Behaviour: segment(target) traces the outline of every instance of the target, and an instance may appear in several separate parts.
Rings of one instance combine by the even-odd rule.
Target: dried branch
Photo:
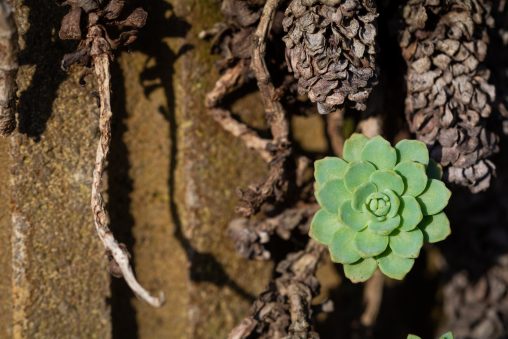
[[[229,235],[233,239],[237,252],[243,257],[248,259],[269,260],[271,256],[270,252],[264,247],[270,241],[272,236],[276,235],[282,239],[289,240],[295,230],[302,234],[307,234],[309,230],[311,219],[319,207],[315,204],[300,204],[293,208],[285,210],[277,216],[258,221],[247,218],[237,218],[230,222],[228,229]]]
[[[384,276],[378,269],[371,279],[367,281],[364,287],[364,294],[363,296],[365,305],[365,309],[361,317],[361,323],[364,327],[369,328],[375,325],[379,312],[381,304],[383,298]]]
[[[342,131],[344,119],[344,109],[340,109],[333,112],[326,116],[327,126],[327,132],[333,151],[336,155],[340,157],[342,155],[342,151],[344,143],[344,136]]]
[[[5,0],[0,0],[0,134],[4,136],[10,135],[14,130],[16,126],[15,110],[16,108],[16,92],[17,90],[16,77],[18,69],[18,52],[19,50],[17,29],[12,10]]]
[[[247,83],[249,77],[250,67],[243,62],[238,62],[235,66],[226,70],[216,83],[214,88],[211,92],[207,94],[205,104],[209,113],[223,128],[234,136],[240,138],[248,148],[257,151],[267,163],[273,160],[273,156],[268,150],[268,146],[270,141],[262,138],[253,130],[243,123],[238,121],[231,116],[231,112],[225,109],[219,107],[219,103],[229,94]]]
[[[311,240],[304,250],[295,253],[291,253],[277,266],[276,272],[281,275],[271,282],[267,290],[261,294],[255,302],[251,310],[251,315],[247,317],[229,333],[228,339],[238,339],[253,336],[257,338],[304,338],[308,339],[319,338],[318,334],[313,331],[310,320],[312,316],[311,301],[317,294],[319,290],[319,282],[315,275],[324,247]]]
[[[138,297],[155,307],[160,307],[164,301],[164,297],[162,293],[158,297],[154,297],[137,282],[129,262],[129,254],[115,239],[109,228],[109,218],[102,195],[100,188],[106,160],[110,150],[111,136],[111,121],[112,115],[110,99],[110,80],[109,57],[107,51],[102,47],[108,46],[106,42],[97,37],[94,40],[92,47],[92,55],[95,73],[97,77],[99,90],[100,102],[100,116],[99,121],[100,137],[97,149],[95,165],[93,173],[92,192],[91,203],[96,231],[106,250],[112,256],[122,275],[129,286]],[[91,29],[92,35],[95,30]]]
[[[129,255],[124,245],[117,242],[109,228],[109,218],[101,191],[101,185],[105,166],[110,149],[111,139],[111,124],[112,114],[110,98],[111,94],[110,58],[114,50],[121,45],[131,44],[137,36],[139,28],[145,25],[147,14],[142,8],[136,8],[120,21],[126,1],[95,2],[91,1],[65,2],[72,7],[68,14],[64,17],[59,34],[62,39],[81,39],[81,15],[84,11],[87,15],[87,30],[86,37],[81,40],[75,52],[65,55],[62,61],[62,68],[67,69],[71,64],[76,63],[86,66],[92,65],[98,82],[98,89],[100,101],[100,109],[99,126],[100,134],[93,174],[91,204],[95,228],[110,260],[110,271],[112,275],[123,277],[136,296],[155,307],[160,307],[164,301],[164,296],[161,292],[157,298],[153,296],[138,283],[129,262]],[[115,26],[120,32],[116,39],[111,38],[107,28],[111,26]],[[121,32],[125,28],[129,29],[125,32]]]

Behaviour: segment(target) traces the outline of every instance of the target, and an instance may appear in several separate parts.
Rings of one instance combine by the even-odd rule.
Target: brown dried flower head
[[[489,3],[482,0],[410,0],[404,9],[403,14],[406,27],[402,34],[400,44],[403,55],[408,64],[407,83],[406,116],[412,131],[430,147],[432,156],[445,167],[445,177],[448,181],[468,187],[473,193],[489,188],[490,180],[495,171],[495,166],[487,158],[498,150],[498,137],[486,128],[487,122],[492,110],[491,105],[495,97],[495,89],[488,81],[490,73],[483,63],[485,59],[489,40],[487,29],[492,24]]]
[[[299,94],[306,94],[312,102],[316,102],[320,113],[325,114],[348,105],[360,110],[366,110],[366,102],[377,80],[376,57],[376,47],[375,43],[377,32],[376,24],[377,12],[373,0],[292,0],[286,11],[283,26],[287,34],[284,38],[286,45],[286,57],[289,69],[298,80]]]
[[[71,65],[75,63],[87,66],[91,63],[92,41],[99,36],[104,39],[103,52],[109,53],[121,46],[129,45],[136,40],[139,29],[145,25],[147,17],[147,12],[140,7],[132,7],[133,1],[127,0],[67,0],[59,3],[70,6],[70,9],[63,19],[59,33],[59,37],[64,40],[81,40],[81,41],[76,51],[65,55],[62,61],[62,68],[66,69]],[[85,21],[81,18],[85,15]]]

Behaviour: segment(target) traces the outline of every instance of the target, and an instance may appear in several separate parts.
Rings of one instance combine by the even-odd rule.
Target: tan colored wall
[[[132,250],[137,275],[142,283],[152,291],[163,290],[168,302],[162,309],[152,309],[133,297],[120,279],[114,279],[111,287],[103,250],[94,234],[89,204],[91,176],[97,138],[97,108],[94,93],[94,79],[90,77],[84,89],[78,85],[79,68],[65,74],[58,67],[63,54],[72,50],[72,43],[58,41],[56,34],[65,9],[55,6],[54,0],[13,0],[21,38],[21,69],[19,75],[19,131],[11,141],[0,142],[0,328],[0,337],[33,338],[109,338],[221,338],[246,314],[255,295],[265,287],[271,272],[270,263],[248,262],[238,257],[225,233],[228,221],[233,217],[237,198],[235,189],[263,176],[266,166],[253,154],[217,126],[203,108],[204,95],[216,77],[208,45],[198,41],[196,34],[219,19],[217,2],[212,0],[183,0],[146,2],[150,17],[148,27],[130,53],[123,53],[113,67],[113,146],[107,175],[109,207],[114,233]],[[237,107],[253,107],[252,100]],[[258,104],[257,113],[263,114]]]

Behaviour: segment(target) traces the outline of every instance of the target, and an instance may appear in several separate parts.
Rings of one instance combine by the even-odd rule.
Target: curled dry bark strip
[[[109,218],[105,206],[101,191],[101,183],[106,161],[110,150],[111,136],[111,121],[112,115],[110,99],[110,80],[109,57],[107,53],[105,53],[100,45],[100,40],[96,38],[92,46],[92,54],[95,73],[97,77],[99,90],[100,102],[100,116],[99,121],[100,137],[97,149],[95,165],[93,173],[92,192],[91,203],[96,231],[99,237],[107,251],[114,259],[114,271],[120,272],[131,289],[138,297],[155,307],[160,307],[164,301],[164,297],[162,292],[158,298],[153,296],[139,284],[135,277],[129,262],[129,254],[115,239],[109,228]]]
[[[135,277],[129,261],[129,255],[124,245],[117,242],[109,228],[109,218],[102,195],[101,186],[104,169],[110,149],[111,137],[111,121],[112,115],[110,98],[111,92],[110,60],[114,50],[120,46],[132,43],[137,37],[138,32],[146,23],[147,13],[140,7],[131,10],[125,0],[64,0],[63,4],[70,6],[70,11],[63,19],[59,34],[61,39],[81,40],[76,51],[65,55],[62,61],[62,67],[65,71],[72,63],[93,68],[97,78],[100,102],[100,112],[99,124],[100,134],[93,174],[91,203],[95,228],[110,260],[110,273],[115,276],[123,276],[125,280],[136,296],[155,307],[160,307],[164,301],[164,297],[162,293],[157,297],[153,296],[139,284]],[[82,26],[86,22],[86,34],[83,39]]]
[[[16,77],[18,69],[18,52],[19,50],[17,29],[12,10],[5,0],[0,0],[0,135],[7,136],[13,132],[16,126],[15,110],[17,85],[16,84]]]
[[[263,204],[272,199],[276,203],[283,200],[288,190],[289,184],[287,176],[288,161],[292,151],[289,140],[289,123],[284,109],[280,101],[280,96],[272,82],[265,60],[267,35],[270,31],[280,0],[268,0],[264,6],[258,26],[253,36],[253,41],[254,47],[252,52],[251,65],[253,71],[256,78],[264,106],[267,120],[269,124],[273,140],[269,145],[269,150],[273,155],[273,159],[270,163],[270,167],[268,177],[262,184],[252,185],[246,190],[241,190],[241,204],[237,210],[245,216],[250,216],[258,212]]]
[[[269,260],[271,256],[270,252],[264,247],[271,239],[275,235],[285,240],[289,240],[295,230],[302,234],[307,234],[309,229],[312,217],[319,207],[315,204],[306,205],[297,205],[296,207],[285,210],[277,216],[258,221],[247,218],[237,218],[230,222],[228,229],[228,233],[234,242],[237,252],[243,257],[248,259],[265,260]]]
[[[226,70],[216,83],[214,89],[207,95],[205,103],[209,113],[222,127],[222,128],[236,137],[240,138],[248,148],[257,151],[266,162],[270,162],[273,158],[272,154],[268,150],[269,140],[262,138],[253,130],[243,123],[238,121],[231,116],[231,112],[219,106],[219,103],[230,93],[246,84],[248,80],[250,70],[248,65],[243,62],[238,62],[235,66]]]
[[[315,275],[320,259],[324,250],[323,246],[311,240],[304,250],[295,253],[291,253],[281,262],[277,266],[276,271],[280,276],[274,279],[269,285],[268,289],[260,295],[251,308],[251,315],[247,317],[229,333],[228,339],[236,339],[252,337],[261,338],[299,338],[304,339],[319,338],[318,334],[313,330],[311,323],[312,314],[311,301],[317,294],[319,290],[319,282]]]

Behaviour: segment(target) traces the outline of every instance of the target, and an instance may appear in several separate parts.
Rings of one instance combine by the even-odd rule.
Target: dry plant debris
[[[412,132],[430,147],[432,156],[445,167],[445,178],[450,182],[465,186],[475,193],[487,189],[495,172],[495,166],[488,158],[498,151],[498,136],[487,128],[487,123],[492,111],[492,104],[495,97],[495,87],[488,82],[490,73],[484,64],[489,41],[487,29],[493,25],[493,20],[490,14],[490,2],[481,0],[410,0],[404,8],[403,15],[405,26],[400,41],[403,56],[408,65],[407,84],[406,117]]]
[[[98,1],[88,0],[69,0],[63,3],[72,7],[69,12],[63,19],[60,31],[60,38],[67,39],[81,40],[76,52],[64,56],[62,63],[62,68],[66,69],[72,64],[77,63],[81,65],[93,67],[97,79],[100,102],[99,131],[100,135],[93,174],[91,203],[96,231],[107,252],[110,262],[110,270],[113,275],[123,277],[134,293],[141,299],[155,307],[160,307],[164,301],[164,297],[162,293],[157,297],[153,296],[139,284],[135,277],[130,264],[129,254],[123,245],[118,243],[109,228],[109,218],[101,190],[103,174],[110,149],[111,139],[111,121],[112,115],[110,98],[111,94],[110,64],[114,50],[121,46],[133,42],[137,35],[138,29],[145,25],[147,14],[140,6],[124,15],[128,8],[125,0]],[[82,34],[81,17],[82,13],[86,13],[86,33]],[[120,32],[117,38],[112,38],[107,32],[113,28]]]
[[[17,29],[12,10],[5,0],[1,0],[0,3],[0,135],[7,136],[13,132],[16,126],[15,109],[16,111],[16,94],[17,88],[16,81],[16,77],[18,69],[18,52],[19,50]]]
[[[316,102],[319,113],[326,114],[343,107],[346,105],[362,111],[366,109],[366,102],[377,80],[376,57],[376,40],[377,30],[376,25],[377,11],[373,0],[292,0],[285,13],[286,17],[283,22],[284,30],[288,33],[284,38],[286,45],[286,55],[288,67],[298,80],[298,89],[301,94],[306,94],[312,102]]]

